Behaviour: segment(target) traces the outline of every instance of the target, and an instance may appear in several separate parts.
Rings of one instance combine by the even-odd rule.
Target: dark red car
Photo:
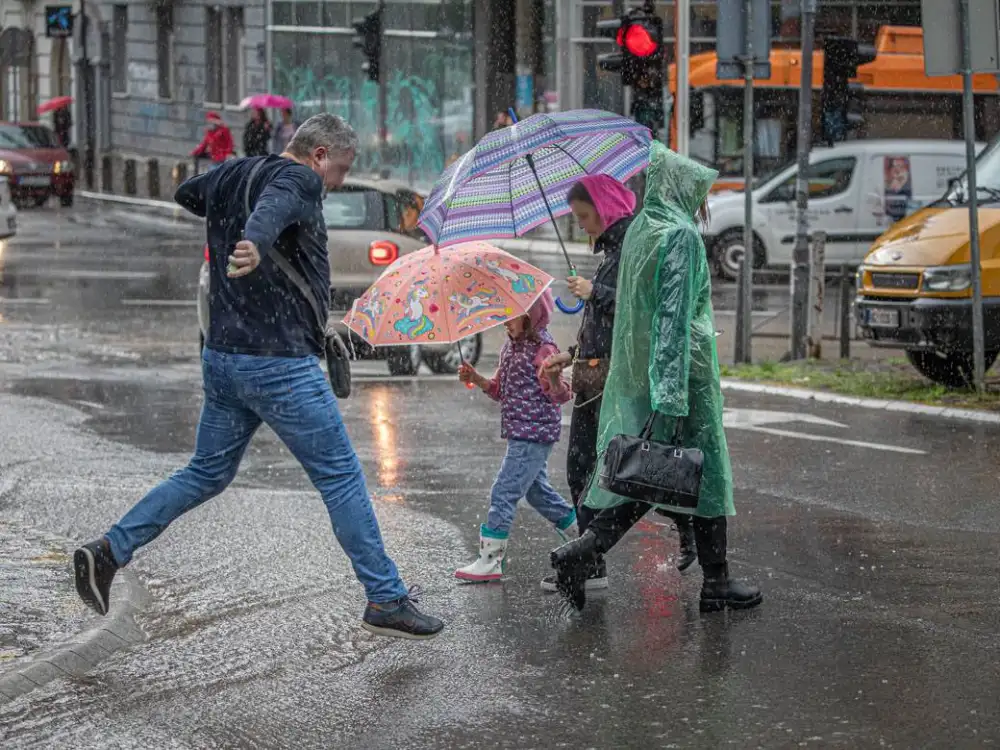
[[[22,206],[32,203],[42,205],[52,196],[58,196],[63,206],[71,206],[73,202],[75,179],[70,155],[58,142],[52,130],[40,123],[16,123],[0,121],[0,175],[8,179],[13,199],[16,204]]]

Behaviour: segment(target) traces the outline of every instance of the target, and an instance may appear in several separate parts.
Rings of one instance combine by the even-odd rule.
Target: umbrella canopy
[[[294,105],[293,101],[289,98],[273,94],[254,94],[243,99],[240,104],[241,109],[255,108],[262,109],[291,109]]]
[[[548,274],[487,243],[472,242],[441,249],[429,246],[399,259],[354,303],[343,323],[373,346],[453,343],[525,314],[554,280]]]
[[[57,110],[69,107],[73,100],[72,96],[59,96],[42,103],[38,106],[37,110],[38,114],[44,114],[48,112]]]
[[[517,237],[570,210],[566,198],[568,191],[579,178],[588,174],[608,174],[623,183],[648,165],[651,132],[645,127],[614,113],[587,109],[548,114],[536,114],[511,126],[490,133],[441,175],[425,203],[419,222],[429,238],[440,246],[471,240]]]

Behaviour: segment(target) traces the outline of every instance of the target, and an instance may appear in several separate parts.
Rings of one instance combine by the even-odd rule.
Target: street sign
[[[45,6],[46,32],[46,36],[50,38],[68,38],[72,36],[73,32],[73,17],[72,6]]]
[[[752,42],[753,70],[753,78],[769,79],[771,75],[771,68],[769,60],[771,44],[771,13],[770,0],[718,0],[717,40],[717,68],[716,77],[721,80],[732,80],[743,79],[745,75],[744,64],[746,45],[746,18],[745,5],[749,1],[752,11],[750,38]]]
[[[963,54],[960,4],[959,0],[922,0],[923,35],[925,72],[929,76],[949,76],[959,74],[963,71]],[[973,72],[988,73],[1000,73],[1000,15],[997,0],[968,0],[969,13],[974,22],[970,26],[970,44],[971,68]]]

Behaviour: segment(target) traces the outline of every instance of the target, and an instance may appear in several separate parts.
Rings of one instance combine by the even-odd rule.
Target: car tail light
[[[209,246],[207,243],[204,248],[204,258],[205,262],[209,262],[210,260],[210,255]]]
[[[399,258],[399,250],[397,244],[387,241],[377,241],[371,243],[369,250],[369,259],[372,265],[379,266],[389,266]]]

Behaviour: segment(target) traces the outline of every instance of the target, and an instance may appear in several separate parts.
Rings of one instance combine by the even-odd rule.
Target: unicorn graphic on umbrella
[[[528,294],[534,292],[537,286],[536,278],[532,275],[527,273],[520,273],[510,268],[503,267],[498,259],[494,258],[489,258],[484,261],[486,267],[498,277],[502,278],[511,284],[511,289],[514,294]]]
[[[426,315],[422,301],[430,296],[425,280],[415,281],[407,295],[406,300],[406,314],[395,322],[393,327],[396,331],[412,340],[429,333],[434,327],[433,321]]]

